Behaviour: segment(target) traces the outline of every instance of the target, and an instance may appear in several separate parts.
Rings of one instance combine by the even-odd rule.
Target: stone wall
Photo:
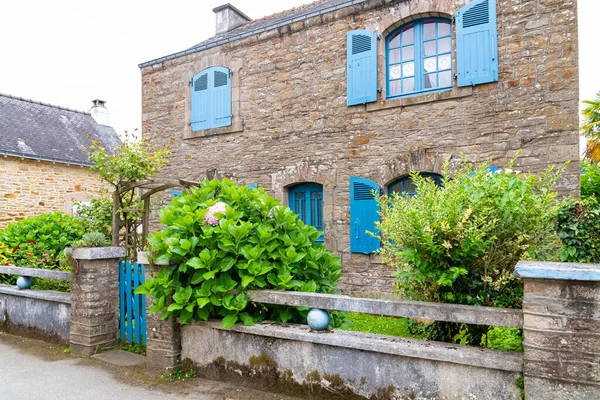
[[[330,398],[319,394],[336,393],[347,399],[476,399],[515,400],[520,399],[519,389],[514,382],[522,373],[521,353],[501,351],[410,339],[401,339],[369,333],[336,330],[329,332],[314,333],[307,326],[297,325],[260,324],[250,327],[239,325],[224,330],[218,320],[182,326],[182,358],[191,360],[197,367],[199,376],[227,381],[240,381],[258,388],[270,387],[274,390],[287,390],[301,398]]]
[[[0,330],[13,334],[30,337],[63,344],[69,343],[71,305],[70,294],[61,292],[30,290],[20,290],[15,286],[0,284]]]
[[[142,68],[143,102],[143,134],[156,144],[170,147],[173,153],[162,175],[193,180],[226,176],[244,184],[256,183],[287,203],[287,185],[307,181],[321,183],[324,187],[325,245],[341,256],[344,269],[342,288],[347,291],[379,293],[392,291],[391,271],[372,256],[350,253],[349,232],[349,176],[359,176],[376,181],[383,186],[413,170],[440,172],[443,160],[451,157],[455,166],[461,152],[471,161],[480,162],[491,158],[494,165],[505,166],[519,149],[523,149],[517,164],[518,169],[526,172],[543,170],[549,165],[572,161],[558,185],[560,193],[579,195],[578,120],[578,72],[576,0],[498,0],[499,82],[464,88],[455,87],[450,91],[390,101],[385,100],[385,40],[380,41],[379,86],[384,88],[378,103],[346,107],[346,32],[353,29],[375,30],[383,36],[411,17],[417,18],[430,15],[451,16],[467,2],[463,0],[370,0],[364,3],[302,21],[235,42]],[[232,70],[233,128],[193,133],[189,126],[189,81],[198,72],[210,66],[226,66]]]
[[[97,176],[89,172],[88,167],[9,157],[0,158],[0,207],[0,229],[10,222],[45,213],[60,211],[72,214],[72,200],[84,201],[99,192],[101,185]]]
[[[528,400],[590,400],[600,398],[600,297],[600,264],[586,264],[526,262],[520,261],[516,268],[517,275],[524,279],[523,315],[524,319],[524,368],[526,396]]]

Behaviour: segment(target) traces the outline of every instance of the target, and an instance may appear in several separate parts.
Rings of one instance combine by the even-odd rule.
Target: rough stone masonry
[[[526,172],[542,171],[550,164],[570,163],[558,186],[560,193],[579,195],[577,13],[575,0],[497,0],[499,82],[461,88],[456,86],[450,91],[386,101],[385,86],[385,40],[379,41],[379,85],[382,89],[378,103],[346,107],[346,32],[355,28],[377,31],[383,39],[395,28],[412,19],[430,16],[450,17],[469,0],[370,0],[365,2],[309,18],[223,45],[142,67],[143,101],[143,134],[156,144],[170,147],[173,153],[161,175],[194,180],[226,176],[243,184],[256,183],[287,204],[287,186],[301,182],[317,182],[324,186],[325,245],[341,257],[345,269],[341,287],[347,292],[388,292],[392,290],[391,270],[377,262],[376,256],[350,253],[349,241],[349,176],[365,177],[383,186],[413,170],[439,173],[444,159],[458,160],[462,152],[469,161],[480,162],[491,158],[493,164],[502,167],[522,148],[517,168]],[[224,66],[232,70],[232,94],[233,122],[231,127],[192,132],[190,126],[190,79],[201,70],[213,66]],[[457,64],[453,53],[454,73]]]

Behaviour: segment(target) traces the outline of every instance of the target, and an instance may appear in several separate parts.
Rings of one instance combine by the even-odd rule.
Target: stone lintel
[[[515,269],[516,275],[522,278],[537,279],[565,280],[582,281],[600,281],[600,264],[563,263],[557,262],[519,261]]]
[[[96,248],[88,247],[83,247],[74,249],[72,254],[73,258],[83,260],[111,259],[115,259],[122,258],[126,256],[126,249],[122,247],[100,247]]]

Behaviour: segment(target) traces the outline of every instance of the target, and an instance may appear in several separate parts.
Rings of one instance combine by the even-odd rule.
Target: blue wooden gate
[[[120,297],[120,340],[134,343],[146,343],[146,295],[134,294],[135,289],[145,281],[144,274],[144,265],[127,261],[120,261],[119,279]]]

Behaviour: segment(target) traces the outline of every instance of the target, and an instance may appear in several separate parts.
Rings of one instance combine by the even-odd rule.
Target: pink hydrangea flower
[[[214,226],[218,225],[219,223],[219,219],[214,215],[218,213],[225,214],[226,210],[226,203],[221,202],[217,202],[217,203],[210,207],[209,208],[207,212],[203,218],[203,221],[207,224]]]

